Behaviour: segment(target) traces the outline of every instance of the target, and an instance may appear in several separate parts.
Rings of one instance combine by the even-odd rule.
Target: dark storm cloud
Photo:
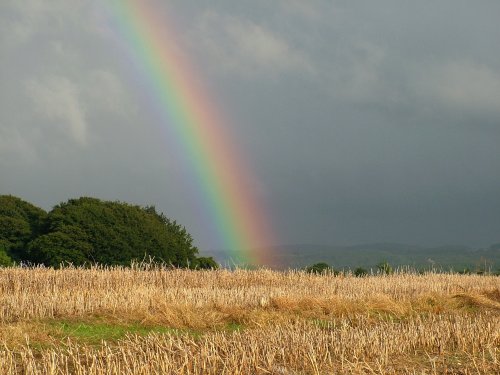
[[[355,243],[377,241],[395,241],[429,245],[460,243],[481,246],[500,240],[500,151],[500,53],[498,49],[500,4],[493,1],[423,1],[417,2],[395,1],[282,1],[271,2],[195,1],[156,2],[160,13],[166,9],[175,17],[179,43],[190,53],[214,98],[227,115],[254,166],[260,195],[267,202],[282,243]],[[4,1],[0,8],[0,190],[18,195],[47,207],[67,198],[84,194],[145,204],[152,203],[188,226],[202,247],[216,246],[181,198],[184,188],[175,153],[168,148],[154,119],[141,102],[143,93],[119,60],[115,45],[102,29],[99,1],[29,1]]]

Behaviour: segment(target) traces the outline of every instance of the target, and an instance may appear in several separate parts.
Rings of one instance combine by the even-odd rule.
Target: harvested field
[[[50,269],[0,268],[0,374],[349,374],[495,374],[500,372],[500,280],[498,276],[444,274],[431,273],[422,275],[410,272],[362,277],[347,275],[317,275],[294,271],[247,270],[187,271],[148,266],[138,266],[132,268]]]

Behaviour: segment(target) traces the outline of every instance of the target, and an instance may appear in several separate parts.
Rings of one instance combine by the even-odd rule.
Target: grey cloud
[[[127,90],[121,79],[117,77],[114,73],[104,70],[91,70],[88,75],[86,81],[83,85],[83,90],[87,99],[96,110],[99,110],[113,113],[119,116],[130,116],[136,109],[133,102],[127,92]]]
[[[0,164],[7,165],[11,162],[12,158],[21,159],[23,163],[31,164],[36,159],[36,155],[29,138],[26,134],[22,134],[18,129],[8,127],[4,124],[0,122]]]
[[[497,148],[500,137],[500,55],[498,51],[500,3],[446,0],[441,2],[361,1],[236,1],[153,0],[158,16],[167,11],[176,22],[176,42],[191,56],[193,64],[220,109],[255,170],[255,193],[266,201],[281,242],[354,243],[370,241],[394,241],[433,245],[455,243],[483,246],[499,241],[500,205],[500,153]],[[46,207],[72,196],[88,195],[155,205],[187,226],[202,249],[219,246],[191,203],[189,171],[185,171],[179,143],[162,130],[169,124],[156,113],[154,94],[109,33],[101,3],[97,1],[3,1],[0,8],[0,169],[0,191],[20,195]]]

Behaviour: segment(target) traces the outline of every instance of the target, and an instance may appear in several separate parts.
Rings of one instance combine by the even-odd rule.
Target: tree
[[[5,216],[0,216],[0,237],[2,241],[3,241],[7,251],[15,250],[19,250],[27,243],[31,240],[33,234],[32,233],[30,226],[28,222],[22,219],[9,217]]]
[[[42,263],[49,266],[58,267],[65,263],[76,265],[82,265],[93,262],[89,256],[92,250],[91,246],[87,241],[83,240],[83,234],[79,228],[68,226],[64,230],[50,233],[39,237],[30,243],[28,247],[28,254],[32,263]]]
[[[43,221],[47,214],[44,210],[35,206],[16,197],[9,195],[0,195],[0,241],[2,242],[3,250],[8,256],[21,261],[25,256],[25,251],[27,244],[39,234],[42,228]]]
[[[320,262],[307,267],[306,267],[305,271],[308,273],[320,274],[331,273],[338,274],[338,272],[332,268],[329,264],[322,262]]]
[[[38,232],[43,221],[47,214],[44,210],[34,205],[19,198],[9,195],[0,195],[0,217],[10,217],[24,220],[29,224],[33,232],[38,233]]]
[[[45,219],[41,236],[31,242],[28,248],[27,260],[34,262],[56,267],[62,262],[69,262],[75,265],[94,263],[110,265],[128,265],[134,260],[150,259],[180,267],[187,267],[191,264],[196,264],[198,249],[192,245],[193,239],[183,226],[161,214],[157,213],[154,207],[142,207],[120,202],[101,201],[95,198],[84,197],[77,199],[72,199],[55,207]]]

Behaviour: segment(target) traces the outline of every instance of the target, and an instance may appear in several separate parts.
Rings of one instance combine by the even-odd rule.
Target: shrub
[[[354,270],[354,275],[357,277],[362,277],[367,275],[368,273],[369,272],[365,269],[361,267],[359,267]]]
[[[338,272],[329,265],[326,263],[322,262],[311,265],[305,268],[306,273],[323,274],[329,273],[338,274]]]
[[[210,269],[214,270],[219,268],[219,264],[211,257],[198,257],[192,266],[193,269]]]
[[[393,267],[387,262],[385,261],[378,264],[377,267],[379,273],[382,274],[388,275],[393,273]]]
[[[5,267],[10,266],[13,264],[12,260],[7,253],[0,241],[0,267]]]

